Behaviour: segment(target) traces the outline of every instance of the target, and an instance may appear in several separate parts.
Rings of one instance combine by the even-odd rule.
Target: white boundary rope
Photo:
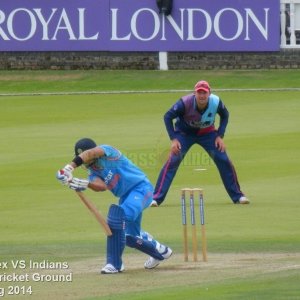
[[[0,93],[0,96],[41,96],[64,95],[84,95],[119,94],[135,94],[158,93],[171,93],[192,92],[192,90],[180,89],[171,89],[169,90],[149,90],[145,91],[141,90],[123,91],[93,91],[71,92],[45,92],[23,93]],[[300,91],[300,88],[240,88],[242,89],[236,88],[228,88],[226,89],[213,89],[213,91],[220,92],[254,92],[275,91],[279,92],[290,91]]]

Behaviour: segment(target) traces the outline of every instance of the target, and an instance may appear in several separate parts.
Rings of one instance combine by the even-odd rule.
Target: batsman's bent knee
[[[125,213],[122,207],[118,206],[119,205],[112,204],[109,209],[107,222],[111,229],[115,229],[124,230],[125,228]]]

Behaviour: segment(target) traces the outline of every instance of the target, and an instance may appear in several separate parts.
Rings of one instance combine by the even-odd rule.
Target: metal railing
[[[300,0],[280,0],[280,8],[281,26],[280,30],[281,40],[281,48],[300,48]]]

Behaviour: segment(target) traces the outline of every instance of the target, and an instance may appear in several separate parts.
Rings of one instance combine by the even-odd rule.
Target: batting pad
[[[130,235],[126,235],[126,245],[132,248],[134,248],[140,251],[149,255],[154,258],[159,260],[163,260],[164,258],[158,251],[156,248],[156,241],[154,240],[150,241],[143,239],[140,237],[138,237]]]
[[[123,208],[117,205],[113,204],[110,207],[108,214],[108,224],[111,229],[113,235],[107,237],[107,262],[113,265],[116,269],[120,270],[122,263],[122,254],[124,250],[125,246],[125,214]]]

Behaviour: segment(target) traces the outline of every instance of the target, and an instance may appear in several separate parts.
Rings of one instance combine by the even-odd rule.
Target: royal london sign
[[[154,0],[64,0],[32,0],[28,1],[18,0],[2,0],[0,8],[0,51],[278,51],[280,43],[279,20],[280,15],[279,0],[225,0],[221,1],[217,0],[203,1],[197,0],[175,0],[171,14],[167,16],[160,14]]]

